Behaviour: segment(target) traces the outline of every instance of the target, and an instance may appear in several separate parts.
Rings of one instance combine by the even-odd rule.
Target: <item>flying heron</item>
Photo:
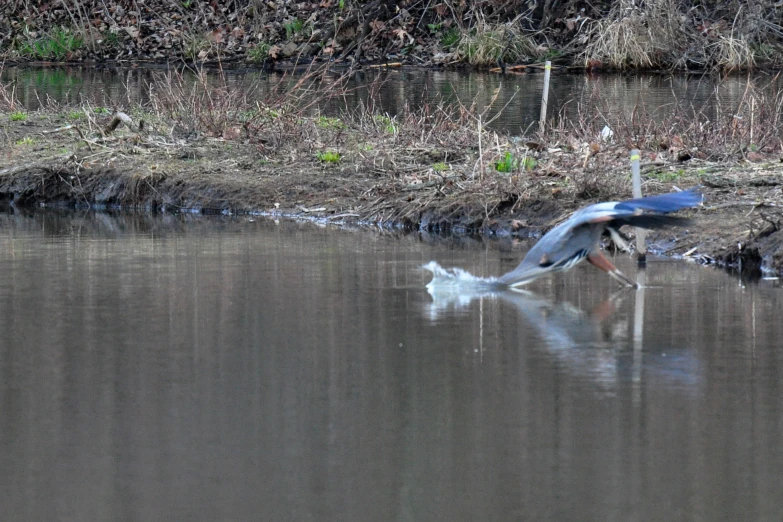
[[[500,282],[513,287],[524,285],[537,278],[549,273],[567,270],[585,259],[624,285],[636,287],[636,283],[624,275],[600,252],[599,242],[604,234],[608,233],[618,245],[625,246],[618,231],[624,224],[647,229],[656,229],[670,226],[687,224],[687,219],[667,214],[698,205],[703,201],[703,195],[696,189],[616,202],[604,202],[591,205],[577,211],[566,220],[545,234],[533,247],[514,270],[499,277]]]

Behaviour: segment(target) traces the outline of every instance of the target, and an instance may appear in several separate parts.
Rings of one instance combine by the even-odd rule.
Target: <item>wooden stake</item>
[[[640,151],[637,149],[632,149],[630,158],[632,169],[632,176],[633,198],[642,198],[640,170]],[[646,261],[646,251],[645,230],[641,228],[636,227],[636,240],[637,260],[639,264],[644,264]]]
[[[543,133],[545,126],[547,113],[548,95],[550,79],[551,69],[551,61],[546,61],[545,65],[544,82],[542,98],[541,110],[540,115],[540,132]]]

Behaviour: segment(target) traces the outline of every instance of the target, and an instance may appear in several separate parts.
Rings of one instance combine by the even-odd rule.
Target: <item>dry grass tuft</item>
[[[4,84],[0,81],[0,111],[7,112],[12,112],[23,108],[21,103],[17,99],[14,87],[13,86]],[[3,69],[2,63],[0,66],[0,75],[2,75]]]
[[[472,65],[487,66],[496,64],[500,61],[514,63],[533,60],[541,54],[532,34],[525,33],[520,28],[520,17],[507,23],[499,24],[491,24],[481,17],[469,31],[464,31],[457,44],[457,52]]]
[[[752,69],[755,67],[755,54],[750,44],[744,36],[731,34],[727,36],[723,35],[719,36],[716,40],[705,48],[708,63],[720,70],[727,72]]]
[[[681,55],[683,43],[684,25],[677,4],[674,0],[652,0],[639,5],[626,1],[616,3],[606,18],[592,23],[587,29],[585,50],[578,56],[585,65],[597,62],[618,69],[636,68],[647,69],[671,65],[672,57]]]
[[[772,6],[747,7],[739,3],[734,10],[728,6],[685,5],[675,0],[651,0],[641,3],[624,0],[614,4],[608,15],[590,24],[582,39],[574,42],[585,44],[584,50],[577,55],[584,65],[599,64],[619,69],[640,68],[673,68],[677,69],[704,68],[726,72],[754,69],[758,63],[780,63],[779,42],[783,32],[778,16]],[[734,20],[724,18],[731,12]]]
[[[282,77],[274,90],[262,93],[257,86],[235,86],[228,81],[222,71],[218,74],[201,70],[168,72],[155,76],[148,86],[150,94],[149,108],[156,119],[169,125],[172,133],[183,135],[200,134],[228,139],[241,139],[260,144],[268,143],[273,147],[283,146],[297,137],[289,134],[293,132],[302,116],[315,114],[318,106],[333,97],[346,96],[350,91],[344,86],[349,75],[328,75],[326,67],[314,68],[296,76],[293,85],[288,77]]]

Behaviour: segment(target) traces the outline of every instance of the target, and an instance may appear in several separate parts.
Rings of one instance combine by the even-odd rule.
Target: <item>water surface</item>
[[[245,218],[48,213],[0,215],[0,520],[779,520],[783,514],[782,376],[783,297],[775,282],[745,284],[719,271],[680,262],[651,259],[643,292],[621,291],[607,276],[587,265],[531,285],[531,293],[488,294],[474,299],[426,292],[430,275],[418,267],[431,260],[486,276],[508,271],[521,257],[523,245],[396,236]],[[633,261],[619,256],[620,269],[636,277]]]

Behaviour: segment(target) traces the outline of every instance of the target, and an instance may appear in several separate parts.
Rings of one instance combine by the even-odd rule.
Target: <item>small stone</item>
[[[298,51],[298,45],[292,42],[289,42],[282,47],[281,52],[282,56],[287,58],[296,55]]]

